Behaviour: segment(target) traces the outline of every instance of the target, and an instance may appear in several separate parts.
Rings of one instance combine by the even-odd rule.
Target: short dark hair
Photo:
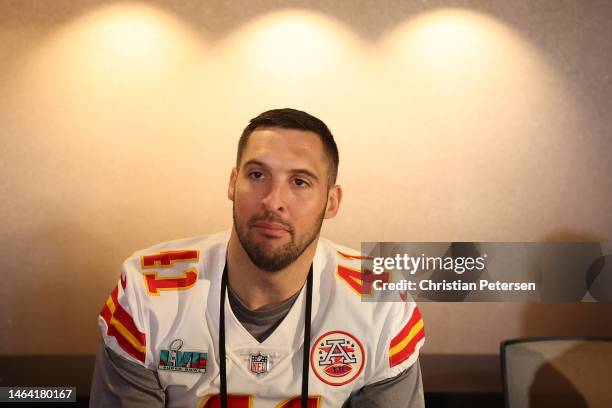
[[[248,141],[250,134],[258,128],[263,127],[271,127],[309,131],[318,135],[323,144],[324,150],[328,158],[328,186],[331,187],[335,184],[337,176],[339,161],[339,153],[333,135],[327,126],[322,120],[303,111],[289,108],[284,108],[280,109],[275,109],[264,112],[252,119],[243,131],[238,143],[236,165],[239,168],[243,153]]]

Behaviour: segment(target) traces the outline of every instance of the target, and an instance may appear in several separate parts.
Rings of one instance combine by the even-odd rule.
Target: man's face
[[[252,262],[261,269],[273,272],[285,268],[297,259],[319,235],[323,219],[336,216],[341,196],[340,186],[328,187],[328,162],[322,142],[316,134],[306,131],[277,128],[258,128],[250,135],[238,168],[233,168],[227,196],[233,201],[234,227],[239,240]]]

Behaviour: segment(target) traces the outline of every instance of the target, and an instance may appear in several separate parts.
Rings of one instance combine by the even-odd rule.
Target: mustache
[[[252,216],[248,223],[249,227],[252,227],[255,223],[259,222],[263,222],[276,223],[281,225],[285,227],[290,233],[294,233],[294,227],[288,222],[284,220],[276,214],[272,212],[268,212],[263,214]]]

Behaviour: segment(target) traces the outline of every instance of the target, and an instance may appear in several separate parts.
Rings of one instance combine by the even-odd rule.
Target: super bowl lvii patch
[[[160,357],[158,367],[158,369],[193,373],[206,373],[207,356],[207,352],[181,350],[183,346],[183,340],[179,339],[175,339],[170,344],[168,349],[162,349],[160,352]]]

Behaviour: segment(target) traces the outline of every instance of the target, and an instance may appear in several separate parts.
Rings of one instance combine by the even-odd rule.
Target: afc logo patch
[[[329,331],[318,338],[311,349],[310,358],[311,367],[313,371],[320,380],[329,385],[336,386],[340,386],[348,383],[357,378],[363,369],[365,362],[365,356],[363,347],[359,341],[348,332],[340,331]]]

